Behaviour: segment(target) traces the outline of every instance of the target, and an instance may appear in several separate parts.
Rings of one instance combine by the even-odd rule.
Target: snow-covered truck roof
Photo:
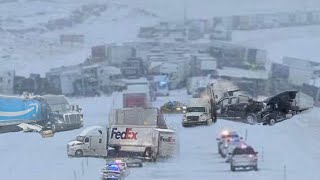
[[[97,135],[101,135],[106,133],[106,129],[104,127],[100,126],[91,126],[86,128],[78,135],[80,136],[84,136]]]

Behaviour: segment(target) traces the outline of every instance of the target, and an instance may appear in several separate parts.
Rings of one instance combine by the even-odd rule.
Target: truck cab
[[[193,99],[192,99],[190,104],[186,107],[186,112],[183,119],[182,124],[183,127],[199,125],[209,125],[213,123],[212,119],[210,103],[203,99],[199,98],[195,98]]]
[[[61,95],[46,95],[42,96],[42,98],[46,103],[48,107],[48,111],[47,109],[49,120],[52,125],[52,130],[56,132],[61,131],[69,130],[83,127],[83,114],[81,113],[82,109],[77,105],[71,105],[70,103],[65,96]]]
[[[100,126],[93,126],[85,129],[75,138],[75,140],[70,141],[67,145],[67,152],[68,156],[75,157],[91,156],[94,157],[103,157],[107,156],[108,152],[107,147],[107,134],[106,129]]]

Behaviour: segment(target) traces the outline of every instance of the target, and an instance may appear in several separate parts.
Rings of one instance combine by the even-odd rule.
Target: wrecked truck
[[[250,97],[241,95],[235,96],[225,97],[218,101],[218,116],[224,119],[235,120],[241,121],[252,125],[257,124],[269,125],[273,125],[277,123],[290,118],[297,114],[306,110],[313,107],[313,99],[310,97],[308,97],[302,93],[297,91],[286,91],[271,97],[263,101],[258,101],[254,100]]]
[[[257,114],[259,114],[260,118],[258,119],[258,123],[262,123],[264,125],[270,125],[272,126],[279,122],[289,119],[295,115],[296,115],[313,107],[314,102],[312,97],[306,95],[301,92],[297,91],[285,91],[275,96],[268,98],[265,100],[263,102],[265,106],[263,110]]]

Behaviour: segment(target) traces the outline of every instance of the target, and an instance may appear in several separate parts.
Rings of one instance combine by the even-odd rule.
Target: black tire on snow
[[[146,148],[145,152],[144,153],[144,157],[152,158],[152,152],[151,148]]]
[[[276,120],[273,118],[271,118],[268,122],[269,125],[272,126],[276,124]]]
[[[236,170],[234,166],[232,165],[230,165],[231,172],[232,170],[234,172]]]
[[[256,164],[254,167],[253,165],[253,170],[256,171],[258,171],[258,166]]]
[[[251,113],[247,115],[246,118],[247,123],[251,124],[252,125],[258,124],[257,123],[257,118],[255,114]]]
[[[83,151],[79,149],[77,151],[76,149],[75,156],[78,157],[83,157]]]

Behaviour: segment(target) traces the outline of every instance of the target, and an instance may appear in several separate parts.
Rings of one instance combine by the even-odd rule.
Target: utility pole
[[[287,175],[286,174],[287,172],[286,165],[284,165],[284,177],[283,175],[284,180],[287,180]]]
[[[187,9],[186,0],[183,0],[183,7],[184,5],[183,14],[184,12],[183,17],[184,31],[184,40],[187,41],[188,39],[188,35],[187,20]]]
[[[245,133],[245,141],[247,141],[248,130],[246,128]]]

